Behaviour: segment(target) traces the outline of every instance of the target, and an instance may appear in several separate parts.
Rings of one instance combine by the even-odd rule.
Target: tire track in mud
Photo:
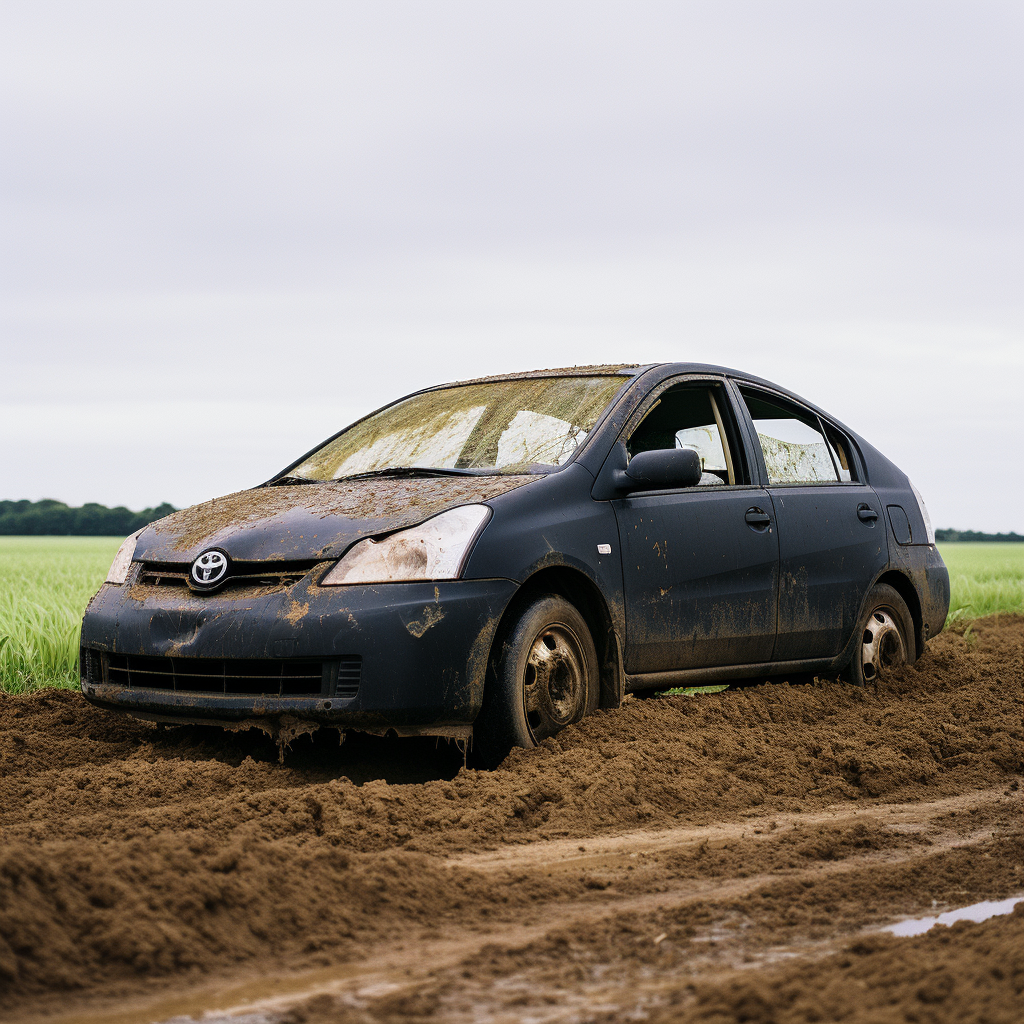
[[[459,986],[482,997],[520,975],[541,992],[597,984],[587,972],[600,968],[624,990],[643,971],[658,972],[683,950],[711,949],[692,937],[746,921],[735,955],[764,958],[764,934],[825,945],[865,923],[924,908],[936,897],[951,906],[1003,895],[1024,887],[1012,872],[1024,761],[1024,616],[1002,616],[975,623],[970,637],[948,631],[933,640],[919,664],[869,691],[828,683],[759,686],[709,697],[634,699],[615,712],[600,712],[533,751],[515,751],[495,773],[464,770],[454,749],[355,737],[339,747],[335,733],[299,740],[279,766],[276,748],[262,736],[182,728],[162,729],[94,709],[68,691],[0,698],[0,1019],[22,1020],[39,1011],[72,1011],[150,993],[279,979],[290,971],[359,974],[370,952],[398,965],[417,955],[433,970],[442,954],[453,957],[452,977],[427,979],[436,1006],[455,1014]],[[412,1018],[415,1007],[369,1002],[358,1013]],[[465,952],[488,942],[498,944],[482,961]],[[650,961],[653,926],[667,934]],[[809,893],[835,910],[815,912]],[[712,940],[721,955],[732,939]]]
[[[981,848],[1003,830],[1017,806],[1000,791],[986,790],[922,804],[850,808],[841,806],[817,812],[756,819],[708,829],[673,828],[601,839],[592,853],[563,840],[445,860],[444,871],[454,874],[480,868],[499,876],[500,885],[523,883],[524,873],[546,874],[603,871],[601,886],[581,899],[556,898],[527,908],[525,917],[474,927],[456,939],[438,936],[435,929],[367,947],[364,962],[300,974],[233,982],[219,990],[205,987],[191,994],[134,1006],[47,1017],[51,1024],[134,1024],[180,1016],[264,1014],[274,1021],[290,1006],[322,995],[385,1012],[369,1020],[390,1019],[396,1004],[422,1005],[422,992],[450,989],[453,977],[463,978],[458,1002],[466,1003],[471,990],[476,990],[468,1006],[444,1005],[444,1020],[474,1020],[481,1011],[496,1012],[511,986],[499,982],[496,1000],[491,965],[505,961],[509,950],[520,953],[562,941],[551,934],[583,936],[593,927],[597,934],[641,922],[649,941],[687,910],[713,908],[726,917],[751,894],[768,891],[781,881],[799,887],[852,875],[901,868],[939,859],[948,851]],[[530,991],[533,1002],[543,998],[554,1020],[576,1012],[581,994],[599,1003],[635,995],[635,985],[598,978],[586,984],[578,980],[571,999],[562,983],[550,986],[527,970],[511,987],[513,1000]],[[750,865],[769,863],[775,870],[714,875],[680,873],[681,857],[694,848],[728,849],[735,843]],[[836,945],[835,935],[824,938],[797,937],[769,951],[755,950],[760,961],[795,955],[824,955]],[[822,838],[823,833],[833,841],[828,858],[795,869],[786,865],[795,842]],[[921,909],[911,898],[868,916],[876,922]],[[661,858],[641,879],[629,879],[635,868],[629,861],[644,856]],[[668,977],[650,983],[648,997],[655,1002]],[[954,818],[967,814],[970,830],[954,825]],[[841,845],[843,836],[874,846]],[[775,848],[776,857],[766,856],[766,847]],[[476,977],[465,983],[467,970]]]
[[[868,941],[876,941],[877,927],[922,909],[920,893],[893,899],[890,905],[856,916],[824,935],[809,929],[777,936],[774,920],[760,920],[755,903],[781,885],[796,890],[824,882],[854,895],[867,875],[890,874],[893,892],[913,874],[931,880],[947,871],[947,851],[977,853],[992,843],[991,829],[970,836],[946,835],[934,838],[929,849],[867,854],[790,873],[783,879],[771,874],[701,881],[619,901],[603,900],[563,915],[562,908],[549,908],[542,923],[509,927],[479,950],[472,938],[373,956],[373,966],[342,980],[319,979],[298,998],[278,995],[229,1007],[223,1020],[237,1013],[264,1014],[267,1021],[377,1024],[381,1022],[441,1020],[455,1024],[489,1021],[569,1022],[644,1018],[679,1000],[680,979],[709,986],[724,976],[780,964],[816,962],[835,953],[852,937],[869,929]],[[1024,915],[1017,914],[1017,929],[1008,935],[1010,946],[1024,951]],[[1023,847],[1019,833],[1007,844],[996,844],[993,850],[1015,854],[1019,865]],[[982,878],[983,889],[1023,883],[1017,878]],[[736,1017],[727,1014],[714,1020],[760,1020],[739,1005]],[[978,895],[978,889],[965,880],[964,899]]]
[[[528,868],[536,870],[572,870],[601,865],[688,846],[718,844],[741,840],[767,842],[781,838],[789,829],[812,826],[826,826],[837,829],[860,824],[869,824],[911,835],[928,831],[938,817],[1000,804],[1005,796],[1003,787],[995,787],[924,803],[857,806],[834,805],[815,812],[787,813],[747,817],[740,821],[706,826],[684,826],[655,830],[639,830],[588,840],[583,848],[576,839],[539,841],[525,846],[512,846],[493,851],[453,856],[446,860],[447,865],[482,870],[508,870]]]

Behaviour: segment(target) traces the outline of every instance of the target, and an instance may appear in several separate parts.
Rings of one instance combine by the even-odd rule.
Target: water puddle
[[[901,937],[917,936],[924,933],[937,924],[950,925],[963,920],[979,923],[992,917],[1009,913],[1017,903],[1021,902],[1024,897],[1016,897],[998,901],[985,901],[930,917],[904,920],[882,930]]]

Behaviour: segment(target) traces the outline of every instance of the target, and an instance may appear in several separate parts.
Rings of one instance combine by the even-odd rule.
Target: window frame
[[[703,386],[710,391],[713,409],[721,420],[720,428],[723,432],[722,441],[727,464],[732,463],[734,477],[746,477],[746,482],[726,483],[716,486],[698,484],[687,488],[665,488],[638,493],[629,497],[675,493],[720,492],[756,488],[762,486],[754,480],[755,468],[751,462],[744,430],[738,419],[734,400],[726,377],[707,374],[687,374],[663,380],[650,391],[632,412],[620,432],[616,441],[628,452],[628,443],[631,436],[640,426],[665,393],[680,386]]]
[[[732,387],[734,403],[739,409],[764,487],[779,488],[841,486],[864,486],[866,481],[860,454],[849,435],[832,421],[800,400],[761,385],[734,378],[729,381]],[[818,429],[825,443],[838,479],[831,481],[799,481],[771,482],[758,434],[744,396],[744,391],[762,396],[768,401],[795,408],[818,425]],[[847,459],[850,464],[850,480],[841,480],[841,466],[833,440],[829,436],[830,431],[844,443]]]

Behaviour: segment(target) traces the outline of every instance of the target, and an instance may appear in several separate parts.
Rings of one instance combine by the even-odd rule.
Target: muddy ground
[[[599,713],[534,751],[514,753],[495,773],[467,770],[453,745],[321,734],[297,740],[284,759],[263,735],[152,726],[97,711],[69,691],[0,697],[0,1019],[131,1023],[243,1011],[247,1022],[711,1021],[1020,1021],[1024,1004],[1024,911],[903,940],[879,931],[894,920],[1024,893],[1024,616],[999,616],[938,636],[918,665],[874,690],[823,682],[752,687],[711,696],[631,699],[618,711]]]

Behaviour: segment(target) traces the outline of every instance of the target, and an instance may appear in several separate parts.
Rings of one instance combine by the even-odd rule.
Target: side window
[[[703,472],[699,486],[716,486],[745,482],[733,461],[730,431],[722,417],[729,414],[722,395],[716,399],[717,388],[710,386],[680,385],[665,391],[630,435],[626,445],[630,457],[640,452],[662,449],[687,448],[695,450],[700,455]]]
[[[833,483],[839,481],[841,463],[838,456],[822,432],[822,426],[816,416],[782,400],[771,398],[760,393],[740,388],[756,431],[771,484],[802,483]],[[845,479],[849,479],[849,464],[847,460]]]
[[[824,423],[825,433],[830,445],[838,470],[841,481],[848,482],[855,479],[854,464],[850,455],[850,444],[847,438],[829,424]]]

